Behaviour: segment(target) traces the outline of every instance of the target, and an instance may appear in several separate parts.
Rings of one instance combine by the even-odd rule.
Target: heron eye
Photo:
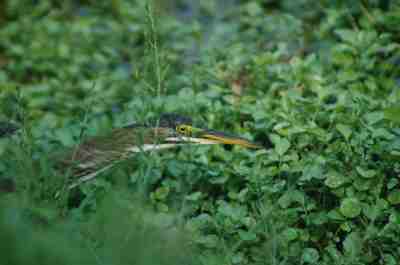
[[[185,127],[183,126],[178,126],[176,129],[178,132],[184,134],[185,132]]]
[[[177,132],[181,134],[186,136],[190,136],[191,132],[191,128],[190,127],[183,125],[179,125],[181,126],[177,126],[176,131],[177,129]]]

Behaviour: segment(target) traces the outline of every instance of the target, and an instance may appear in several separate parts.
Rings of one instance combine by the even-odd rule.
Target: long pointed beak
[[[218,144],[238,145],[249,148],[265,148],[261,145],[248,140],[241,137],[230,135],[222,132],[211,130],[207,130],[195,128],[191,128],[193,129],[193,135],[190,137],[183,136],[173,137],[168,137],[166,141],[172,142],[185,144],[183,143],[192,143],[205,145]]]
[[[252,148],[263,148],[263,146],[254,142],[248,140],[244,138],[232,135],[217,131],[211,130],[206,130],[201,133],[199,138],[207,140],[216,142],[216,143],[232,145],[238,145],[243,147]]]

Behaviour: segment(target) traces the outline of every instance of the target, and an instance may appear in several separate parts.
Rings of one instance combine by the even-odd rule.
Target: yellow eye
[[[190,136],[191,134],[191,127],[186,125],[180,125],[176,127],[176,131],[180,134],[187,136]]]

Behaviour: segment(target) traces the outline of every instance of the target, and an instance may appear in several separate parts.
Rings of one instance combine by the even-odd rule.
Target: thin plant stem
[[[146,12],[148,21],[150,28],[150,35],[148,41],[150,49],[152,53],[153,60],[154,66],[154,70],[156,77],[157,82],[156,86],[157,92],[157,97],[161,97],[163,93],[162,84],[162,75],[161,62],[159,48],[159,43],[157,33],[156,23],[154,17],[154,9],[151,0],[149,0],[146,5]]]

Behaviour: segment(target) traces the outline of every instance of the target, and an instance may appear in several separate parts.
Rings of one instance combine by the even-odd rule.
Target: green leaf
[[[400,189],[396,189],[392,191],[391,191],[388,196],[388,201],[393,205],[395,205],[400,204]]]
[[[394,265],[398,264],[398,261],[393,255],[389,254],[385,254],[383,255],[384,263],[384,264],[389,265]]]
[[[333,173],[334,174],[329,174],[327,178],[324,183],[325,183],[325,185],[333,189],[334,189],[338,188],[347,182],[347,180],[344,176]]]
[[[229,217],[233,219],[235,221],[242,221],[242,220],[246,215],[247,211],[245,207],[240,205],[234,205],[223,202],[218,208],[218,212],[227,217]]]
[[[168,205],[164,204],[166,203],[158,202],[156,205],[156,207],[159,212],[163,212],[165,213],[169,211],[169,209]]]
[[[196,240],[196,242],[202,245],[207,248],[213,248],[217,247],[219,241],[217,236],[215,235],[206,235],[208,236],[204,236]]]
[[[375,111],[377,112],[372,112],[365,115],[364,116],[369,125],[372,125],[384,119],[384,113],[381,111]]]
[[[372,137],[375,138],[380,138],[389,140],[393,139],[394,135],[387,130],[388,129],[383,128],[379,128],[372,131]]]
[[[371,187],[371,181],[367,179],[363,178],[357,178],[353,183],[353,187],[360,191],[366,191],[370,189]]]
[[[303,250],[302,259],[302,264],[315,264],[317,263],[319,259],[319,255],[318,251],[314,248],[306,248]]]
[[[352,131],[350,127],[346,125],[342,124],[338,124],[337,123],[336,128],[344,137],[347,141],[348,141],[352,133]]]
[[[344,216],[348,218],[353,218],[359,216],[361,212],[361,205],[358,199],[354,198],[345,198],[342,202],[340,207],[340,211],[342,214]]]
[[[313,179],[321,179],[324,177],[323,170],[323,166],[315,161],[313,162],[315,163],[306,165],[303,170],[303,173],[300,180],[303,181],[309,181]]]
[[[400,124],[400,106],[391,106],[393,107],[386,108],[384,111],[384,118],[393,122]]]
[[[335,209],[336,210],[332,210],[328,212],[328,215],[329,219],[336,221],[343,221],[345,220],[342,214],[339,213],[339,211]]]
[[[312,213],[308,213],[309,218],[311,223],[317,225],[322,225],[328,222],[329,222],[329,217],[326,211],[325,211],[321,209],[319,212]]]
[[[254,2],[250,1],[246,6],[246,10],[249,14],[251,16],[258,16],[263,14],[263,10],[259,3],[258,2]]]
[[[357,165],[356,170],[362,177],[367,178],[367,179],[372,178],[376,176],[376,171],[374,170],[365,170],[362,168],[358,166]]]
[[[347,255],[348,255],[354,258],[359,257],[360,253],[361,255],[362,247],[362,240],[360,236],[357,232],[353,232],[347,236],[343,243],[344,249]]]
[[[305,201],[304,197],[304,193],[298,190],[292,190],[287,192],[278,199],[278,204],[283,208],[288,208],[292,203],[296,202],[300,204],[300,205],[304,205]]]
[[[240,239],[244,241],[253,241],[257,240],[257,235],[255,233],[242,230],[239,230],[238,234],[239,234]]]
[[[352,229],[349,223],[350,222],[344,222],[340,224],[340,227],[343,231],[350,232]]]
[[[202,196],[202,192],[198,191],[186,196],[186,200],[192,201],[196,201],[200,200]]]
[[[387,201],[383,199],[378,199],[375,204],[371,205],[368,204],[363,207],[363,214],[369,218],[370,220],[374,220],[384,213],[384,212],[388,207],[389,205]]]
[[[161,187],[157,189],[154,194],[155,199],[161,200],[165,200],[166,199],[168,195],[170,190],[169,187]]]
[[[229,176],[230,175],[226,174],[218,177],[213,177],[209,179],[209,182],[213,184],[223,184],[227,182],[229,178]]]
[[[162,176],[162,172],[157,168],[152,168],[154,169],[150,169],[150,171],[148,175],[148,180],[147,178],[148,183],[153,184],[160,180]]]
[[[357,41],[357,37],[358,33],[352,30],[344,29],[338,29],[334,31],[343,41],[350,43],[355,43]]]
[[[392,189],[398,185],[399,181],[397,178],[393,178],[389,179],[389,180],[387,184],[387,188],[390,190]]]
[[[282,232],[282,236],[288,241],[292,241],[298,238],[299,234],[297,230],[298,229],[292,228],[288,228]]]
[[[243,253],[241,252],[239,252],[235,254],[231,257],[232,264],[245,264],[245,260],[246,261]]]
[[[275,145],[275,149],[276,153],[280,156],[282,156],[287,152],[290,147],[290,143],[286,138],[282,138],[277,135],[273,135],[272,137],[271,135],[271,139]]]

